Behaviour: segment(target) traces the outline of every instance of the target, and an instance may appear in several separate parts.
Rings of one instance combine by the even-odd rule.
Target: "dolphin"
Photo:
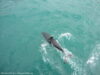
[[[42,32],[43,37],[44,37],[49,44],[51,44],[60,51],[63,52],[64,52],[64,51],[58,43],[54,38],[54,37],[49,34],[50,33]]]

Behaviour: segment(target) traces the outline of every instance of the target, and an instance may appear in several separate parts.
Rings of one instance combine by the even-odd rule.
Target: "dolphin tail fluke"
[[[67,62],[68,62],[68,60],[72,57],[74,56],[70,53],[63,50],[64,52],[63,51],[64,55],[64,61]]]

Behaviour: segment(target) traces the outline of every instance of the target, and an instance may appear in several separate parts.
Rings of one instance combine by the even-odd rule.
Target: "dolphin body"
[[[54,38],[54,37],[49,34],[45,32],[42,32],[43,37],[44,37],[49,44],[51,44],[56,48],[62,52],[64,52],[64,51],[58,43]]]

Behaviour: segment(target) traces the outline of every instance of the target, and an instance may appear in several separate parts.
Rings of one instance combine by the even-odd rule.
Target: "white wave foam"
[[[72,74],[73,75],[83,75],[84,74],[85,75],[86,73],[85,69],[82,67],[83,63],[82,65],[82,60],[81,60],[77,57],[72,54],[72,52],[65,48],[63,48],[64,50],[64,56],[61,56],[62,59],[69,64],[74,71]],[[71,40],[72,36],[72,34],[67,32],[68,33],[61,33],[58,38],[59,40],[63,40],[61,39],[64,38],[64,37],[69,40]]]
[[[86,63],[89,65],[94,66],[96,66],[96,62],[100,59],[99,56],[100,58],[100,44],[97,44],[96,47],[95,47],[90,55],[90,56]]]
[[[75,71],[71,74],[74,75],[80,75],[85,74],[85,71],[83,67],[82,68],[82,64],[81,60],[78,59],[80,58],[75,57],[73,58],[67,60],[69,61],[66,61],[70,64],[71,68]]]
[[[61,56],[61,58],[65,61],[66,59],[66,61],[71,67],[74,71],[72,74],[73,75],[81,75],[86,73],[83,73],[84,69],[82,68],[82,64],[81,60],[72,54],[72,52],[65,48],[63,48],[65,53],[64,52],[64,56],[63,53],[60,52]],[[50,57],[49,58],[50,54],[47,54],[46,47],[49,45],[47,43],[43,43],[42,45],[41,43],[41,49],[43,52],[42,53],[43,61],[46,62],[50,63],[51,67],[52,65],[54,69],[55,68],[59,70],[60,72],[65,72],[65,71],[62,65],[61,65],[59,62],[57,66],[60,65],[58,66],[60,67],[56,67],[55,63],[56,63],[55,59],[54,59]],[[63,37],[66,37],[69,41],[71,39],[72,35],[71,33],[63,33],[59,35],[58,39],[61,40],[62,40]],[[72,55],[72,59],[70,56],[68,55]],[[57,42],[59,43],[58,40]],[[58,50],[57,49],[57,51],[58,51]],[[63,68],[63,71],[62,70]]]
[[[43,57],[43,61],[45,62],[49,62],[49,59],[44,56]]]
[[[49,59],[46,57],[48,53],[47,52],[46,47],[49,45],[46,43],[42,43],[41,46],[41,50],[40,51],[42,55],[42,58],[44,62],[49,62]]]
[[[43,50],[46,55],[47,53],[46,48],[47,44],[48,43],[43,43],[41,44],[42,50]]]
[[[86,73],[84,68],[82,66],[82,62],[79,58],[72,54],[72,52],[65,48],[63,48],[65,53],[63,54],[66,54],[61,56],[61,57],[65,62],[69,64],[74,71],[72,74],[73,75],[80,75],[84,74],[85,75],[85,73]],[[70,57],[70,55],[71,55],[71,56]]]
[[[55,61],[55,59],[53,59],[52,53],[48,53],[49,52],[49,50],[47,52],[46,50],[48,45],[49,44],[43,43],[41,44],[41,51],[40,51],[42,55],[42,58],[45,63],[49,63],[51,65],[52,68],[57,69],[58,71],[61,75],[65,75],[65,74],[63,74],[65,72],[63,68],[62,65],[60,65],[60,63],[57,63],[57,61]],[[57,50],[57,51],[59,51]],[[48,53],[48,54],[47,53]],[[55,63],[56,63],[56,64]],[[59,66],[58,66],[59,65]]]
[[[66,37],[69,41],[71,39],[72,35],[72,34],[68,32],[66,33],[61,33],[59,39],[61,39],[62,37]]]
[[[63,59],[66,61],[70,59],[73,55],[72,52],[71,53],[68,49],[64,48],[63,47],[64,53]]]

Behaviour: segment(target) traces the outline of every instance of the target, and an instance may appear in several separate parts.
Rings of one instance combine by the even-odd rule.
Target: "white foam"
[[[46,62],[47,61],[45,57],[43,55],[43,61]]]
[[[80,75],[85,74],[85,71],[83,67],[82,66],[82,62],[78,59],[80,58],[75,57],[72,59],[68,59],[68,61],[67,61],[70,65],[73,70],[74,70],[72,74],[73,75]]]
[[[65,62],[69,64],[74,71],[73,71],[72,75],[80,75],[84,74],[85,75],[85,73],[86,73],[84,68],[82,66],[82,62],[78,57],[73,55],[71,51],[70,52],[67,48],[63,48],[64,52],[65,55],[60,57],[65,61]],[[72,36],[72,34],[68,32],[66,33],[61,33],[58,38],[59,40],[63,40],[61,39],[64,38],[64,37],[69,40],[71,40]]]
[[[96,62],[100,59],[99,56],[100,58],[100,44],[97,44],[90,55],[89,59],[86,61],[87,64],[92,66],[96,66]]]
[[[42,50],[43,50],[46,55],[47,53],[46,48],[47,44],[48,43],[43,43],[41,44]]]
[[[69,64],[74,71],[73,71],[72,75],[79,75],[84,74],[85,75],[85,73],[86,73],[84,68],[82,68],[82,62],[79,58],[72,54],[72,52],[65,48],[63,48],[63,49],[65,53],[63,54],[66,54],[60,57],[65,61],[65,62]],[[71,55],[73,56],[68,56]]]
[[[71,52],[67,49],[63,48],[65,56],[64,54],[63,59],[66,61],[70,59],[73,55],[72,52]]]
[[[48,45],[48,44],[44,42],[43,44],[42,42],[40,49],[41,47],[40,51],[42,55],[42,58],[44,62],[49,62],[49,59],[47,57],[48,52],[47,52],[46,48]]]
[[[61,37],[66,37],[66,39],[70,40],[72,36],[72,34],[68,32],[66,33],[61,33],[59,39],[63,38]]]
[[[72,54],[72,52],[65,48],[63,48],[63,49],[65,53],[64,53],[66,55],[62,55],[64,54],[62,53],[60,51],[61,57],[65,62],[65,58],[66,60],[66,61],[71,67],[74,71],[73,71],[72,75],[80,75],[85,74],[83,72],[84,70],[81,65],[82,63],[79,58],[78,58]],[[58,69],[61,73],[63,68],[64,69],[63,67],[64,66],[60,65],[60,62],[57,66],[59,65],[59,67],[56,67],[55,63],[54,65],[55,60],[54,59],[49,57],[50,54],[47,54],[46,47],[49,45],[46,43],[42,43],[41,46],[41,51],[43,51],[42,54],[43,61],[46,62],[51,63],[49,64],[54,66],[53,67],[57,69]],[[58,39],[61,40],[62,40],[63,36],[64,37],[69,40],[71,39],[72,35],[71,33],[63,33],[59,35]],[[72,56],[71,58],[69,55],[70,53]],[[63,69],[63,71],[64,73],[65,71]],[[59,43],[58,40],[57,42]],[[58,50],[57,49],[57,51],[58,51]]]

